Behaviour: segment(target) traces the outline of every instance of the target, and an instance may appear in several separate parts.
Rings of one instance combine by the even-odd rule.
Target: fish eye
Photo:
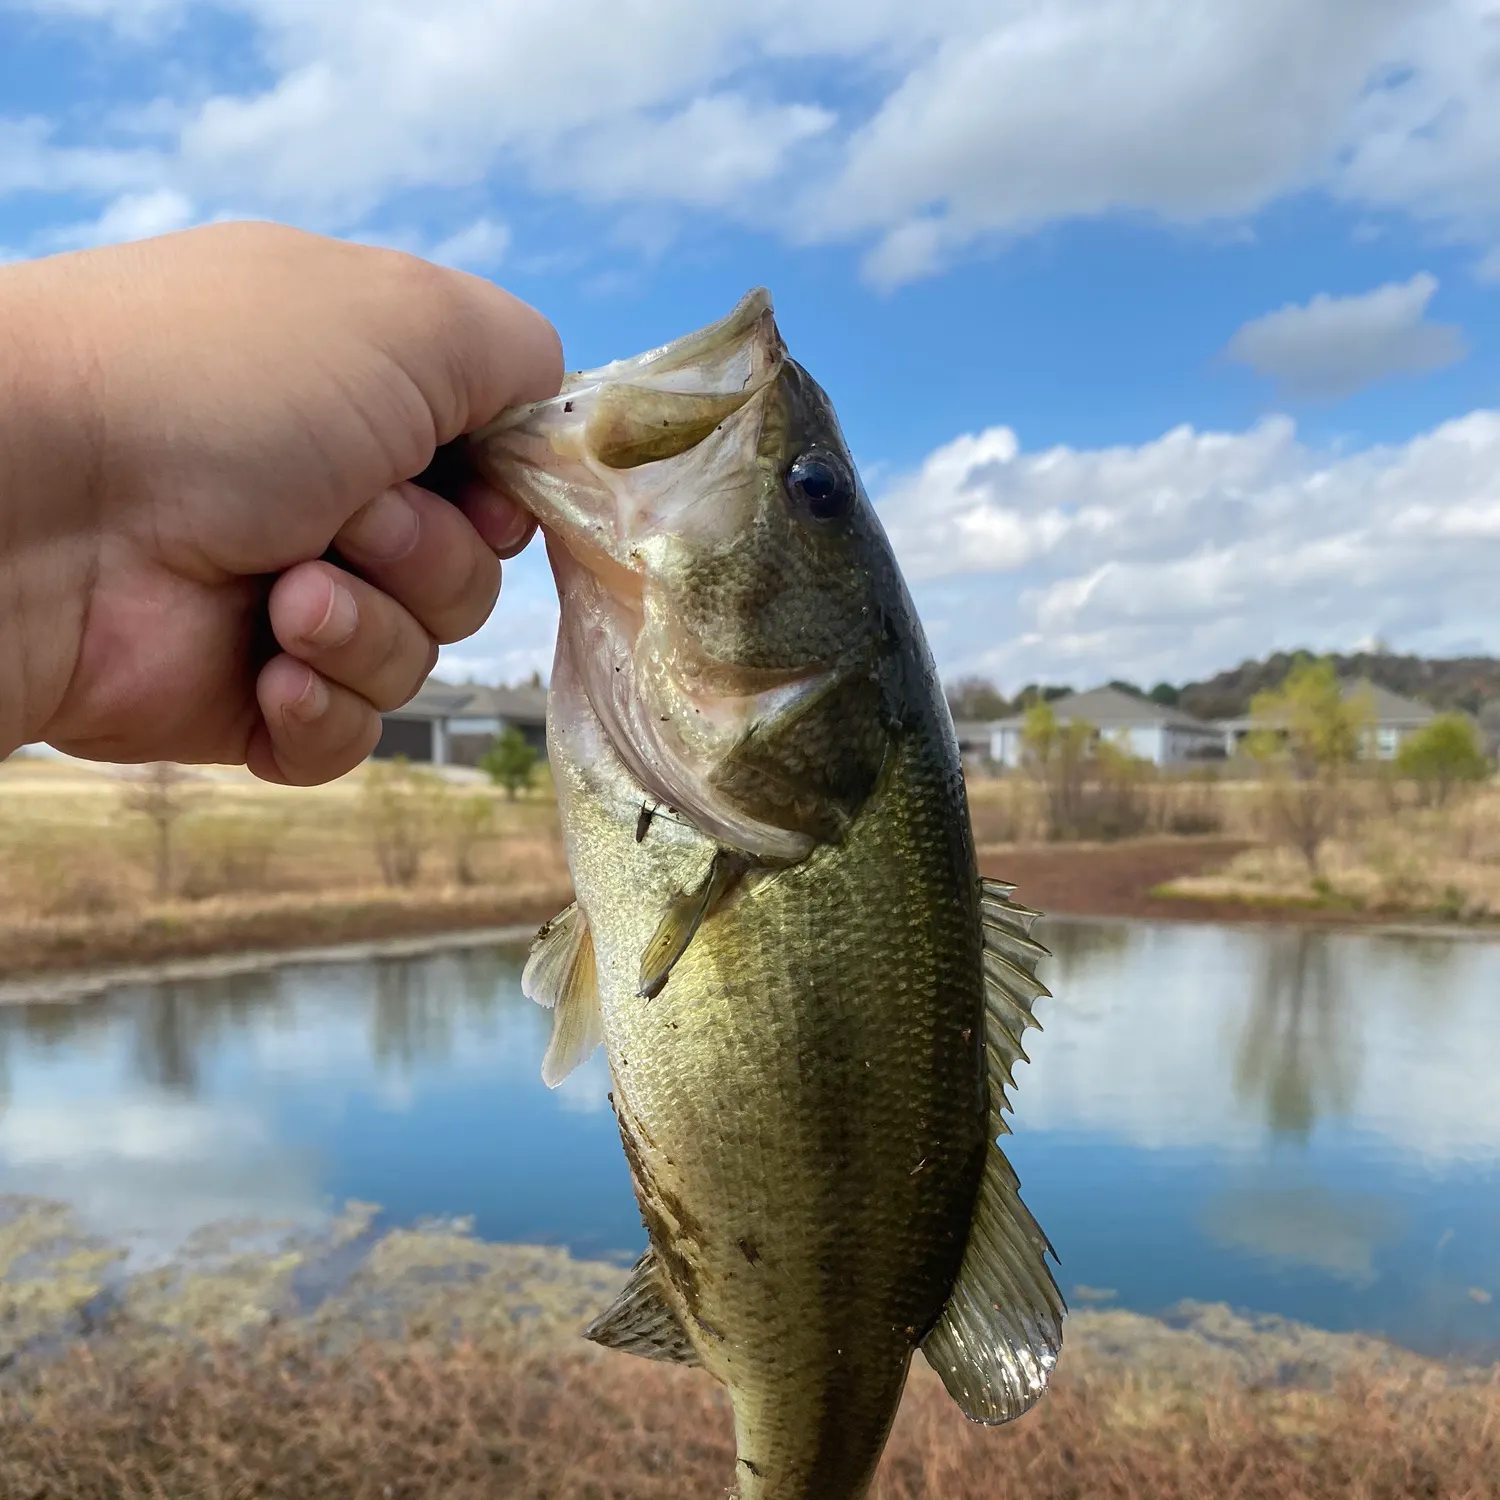
[[[786,484],[789,495],[801,502],[815,519],[827,521],[841,517],[852,507],[855,497],[855,486],[853,477],[841,462],[829,455],[810,452],[797,458],[787,471]]]

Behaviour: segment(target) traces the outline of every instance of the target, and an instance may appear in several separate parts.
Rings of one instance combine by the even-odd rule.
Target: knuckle
[[[498,596],[500,584],[499,560],[483,545],[469,548],[468,561],[462,582],[452,590],[448,602],[436,614],[431,632],[439,644],[452,644],[465,638],[479,628],[489,616]]]
[[[422,666],[434,648],[431,637],[419,622],[393,609],[382,629],[382,637],[365,673],[364,694],[376,710],[383,712],[398,708],[413,696],[425,673]]]

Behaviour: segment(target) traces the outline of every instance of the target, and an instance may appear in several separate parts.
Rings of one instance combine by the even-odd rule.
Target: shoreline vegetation
[[[483,1243],[462,1223],[382,1230],[370,1205],[350,1205],[334,1222],[300,1230],[243,1224],[198,1232],[167,1259],[142,1260],[86,1231],[64,1206],[33,1199],[0,1199],[0,1494],[41,1500],[183,1500],[214,1495],[295,1495],[300,1500],[533,1500],[693,1500],[727,1491],[736,1462],[724,1395],[704,1374],[598,1350],[577,1333],[624,1281],[624,1263],[578,1261],[560,1248]],[[873,1500],[1125,1497],[1201,1500],[1232,1494],[1247,1500],[1500,1496],[1500,1373],[1495,1366],[1426,1357],[1364,1335],[1332,1333],[1214,1305],[1185,1304],[1161,1318],[1087,1305],[1073,1314],[1053,1389],[1032,1414],[997,1431],[967,1424],[919,1357],[876,1484]],[[1076,1288],[1079,1303],[1108,1295]]]
[[[539,925],[569,901],[571,892],[551,790],[543,772],[514,792],[473,772],[441,775],[391,762],[368,766],[330,786],[311,790],[267,787],[240,771],[150,767],[127,771],[39,758],[12,758],[0,769],[0,986],[237,954],[287,952]],[[1227,922],[1287,921],[1342,926],[1393,925],[1500,932],[1500,790],[1486,784],[1454,790],[1438,806],[1418,788],[1377,775],[1347,778],[1313,864],[1278,830],[1278,784],[1237,770],[1167,777],[1106,758],[1092,780],[1068,784],[1068,768],[1002,777],[971,776],[971,803],[982,871],[1017,886],[1018,898],[1050,915]],[[1059,798],[1082,826],[1067,838],[1051,826]]]

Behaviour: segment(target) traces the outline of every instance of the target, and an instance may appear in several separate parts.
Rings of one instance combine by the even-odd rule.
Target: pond
[[[1329,1328],[1375,1330],[1421,1350],[1500,1356],[1500,943],[1381,934],[1071,921],[1047,924],[1049,1000],[1020,1084],[1011,1153],[1028,1201],[1061,1253],[1061,1283],[1073,1302],[1157,1312],[1187,1298],[1282,1314]],[[419,958],[295,966],[211,981],[123,987],[89,1002],[0,1008],[0,1191],[68,1200],[93,1226],[155,1258],[201,1225],[240,1217],[316,1226],[348,1199],[380,1204],[386,1223],[469,1216],[486,1238],[564,1244],[581,1256],[626,1258],[644,1243],[609,1107],[602,1054],[551,1093],[537,1077],[549,1018],[519,994],[520,951],[472,947]]]

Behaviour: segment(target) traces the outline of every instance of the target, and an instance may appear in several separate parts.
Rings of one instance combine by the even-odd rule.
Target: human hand
[[[442,447],[510,405],[555,394],[563,372],[557,336],[539,314],[485,281],[402,255],[261,224],[226,225],[0,269],[0,319],[10,349],[0,352],[0,754],[34,739],[94,760],[245,763],[263,779],[308,784],[331,779],[360,762],[379,738],[379,712],[408,700],[436,662],[437,646],[470,635],[488,617],[500,587],[500,559],[524,547],[533,525],[515,503],[465,471],[440,484],[447,498],[412,484]]]

